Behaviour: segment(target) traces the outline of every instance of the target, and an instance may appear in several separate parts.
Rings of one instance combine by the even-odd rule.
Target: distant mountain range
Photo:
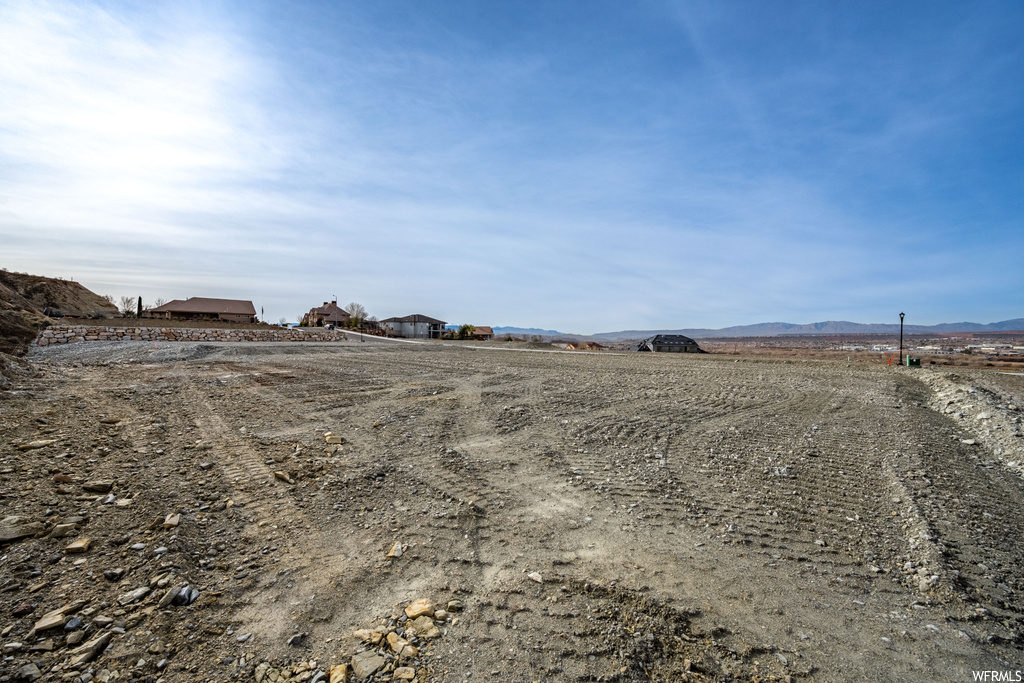
[[[685,329],[629,330],[583,335],[568,334],[552,330],[543,330],[534,328],[494,327],[495,334],[532,335],[613,341],[625,339],[642,339],[658,334],[676,334],[696,338],[777,336],[792,335],[899,334],[900,324],[865,324],[846,321],[826,321],[806,324],[774,322],[714,329],[699,328]],[[1024,330],[1024,317],[987,324],[969,322],[945,323],[934,325],[904,325],[904,334],[926,334],[964,332],[995,332],[1017,330]]]
[[[506,327],[493,327],[494,335],[508,335],[506,334],[517,335],[546,336],[564,336],[566,333],[553,330],[547,330],[536,328]]]

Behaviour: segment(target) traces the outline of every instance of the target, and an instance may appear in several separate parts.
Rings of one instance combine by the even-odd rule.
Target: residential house
[[[380,326],[387,336],[407,338],[440,338],[445,330],[445,322],[420,314],[407,315],[409,316],[388,318],[380,321]]]
[[[149,310],[150,317],[169,319],[200,320],[217,320],[233,322],[251,323],[257,321],[255,308],[251,301],[195,297],[184,300],[174,300],[166,304]]]
[[[349,313],[337,305],[337,300],[329,302],[324,302],[322,306],[313,308],[306,314],[305,321],[306,326],[315,327],[319,327],[333,325],[337,327],[346,325],[351,317]]]
[[[494,338],[494,333],[492,327],[488,326],[475,326],[472,336],[473,340],[490,340]]]

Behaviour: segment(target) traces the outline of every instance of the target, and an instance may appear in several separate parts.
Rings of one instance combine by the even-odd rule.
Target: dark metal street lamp
[[[901,324],[900,331],[900,357],[899,355],[900,363],[898,364],[903,365],[903,330],[904,318],[905,314],[902,312],[898,315],[900,315]]]

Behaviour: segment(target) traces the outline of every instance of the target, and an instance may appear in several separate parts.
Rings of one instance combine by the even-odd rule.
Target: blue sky
[[[1024,316],[1024,5],[1017,2],[949,3],[679,2],[313,2],[77,3],[0,1],[0,264],[11,270],[73,278],[100,293],[169,299],[202,296],[252,299],[271,321],[294,316],[325,300],[358,301],[379,317],[423,313],[452,322],[543,327],[575,332],[832,320],[893,323],[901,309],[915,325],[964,320],[987,322]]]

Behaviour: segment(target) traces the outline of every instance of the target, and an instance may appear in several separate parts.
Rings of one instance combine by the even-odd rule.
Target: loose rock
[[[386,660],[371,650],[368,650],[357,654],[352,657],[351,664],[352,670],[357,680],[363,680],[374,674],[385,665]]]
[[[37,440],[24,444],[18,446],[18,450],[25,451],[33,450],[45,447],[55,443],[55,440]]]
[[[419,616],[432,614],[433,610],[433,606],[427,599],[422,598],[415,601],[405,608],[404,612],[409,619],[414,619]]]
[[[92,541],[92,538],[83,538],[75,541],[65,547],[65,553],[82,553],[88,551]]]

